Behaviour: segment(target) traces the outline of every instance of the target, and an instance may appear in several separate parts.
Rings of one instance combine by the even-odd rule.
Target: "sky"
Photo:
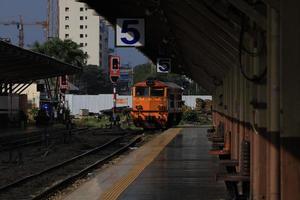
[[[24,23],[28,23],[46,20],[47,6],[47,0],[0,0],[0,23],[2,22],[19,21],[19,15],[22,15]],[[130,64],[133,66],[140,64],[147,63],[148,59],[140,52],[134,48],[115,48],[115,54],[121,55],[121,64]],[[25,44],[24,48],[29,48],[35,41],[44,42],[45,40],[42,27],[40,26],[24,26],[24,38]],[[11,38],[13,44],[18,45],[18,31],[16,25],[10,25],[8,26],[0,25],[0,37],[7,38]],[[111,48],[114,47],[114,36],[112,31],[110,31],[109,47]]]

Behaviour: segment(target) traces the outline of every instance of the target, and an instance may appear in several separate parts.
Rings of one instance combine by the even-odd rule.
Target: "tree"
[[[173,82],[180,86],[184,88],[184,94],[189,95],[193,95],[206,94],[207,92],[195,82],[189,79],[185,76],[173,73],[164,74],[158,73],[156,73],[156,66],[150,63],[145,63],[147,64],[137,65],[134,69],[134,83],[135,83],[146,80],[147,78],[152,77],[158,80],[165,82]]]
[[[147,64],[138,65],[135,67],[134,68],[134,77],[133,79],[134,83],[140,82],[146,80],[147,78],[156,76],[155,70],[155,66],[154,66],[150,63],[145,63]]]
[[[80,76],[80,80],[79,85],[80,93],[92,95],[102,94],[107,93],[111,93],[112,91],[112,85],[110,81],[105,77],[105,75],[102,70],[99,66],[93,65],[87,65],[89,66],[85,66]]]
[[[54,38],[49,40],[42,44],[38,43],[40,42],[35,42],[32,46],[31,50],[40,53],[44,54],[59,60],[66,63],[73,65],[79,65],[77,64],[84,65],[86,62],[87,57],[88,59],[88,55],[81,50],[79,45],[71,40],[67,39],[68,40],[62,40],[58,38]]]
[[[73,65],[77,66],[81,66],[85,65],[88,55],[81,50],[79,45],[71,40],[67,39],[68,40],[62,40],[58,38],[53,38],[49,40],[42,44],[38,42],[36,42],[32,45],[31,50],[39,53],[47,55],[63,62]],[[77,75],[69,76],[69,81],[75,84],[79,82],[80,76],[78,73]],[[55,87],[54,79],[51,79],[51,88]]]

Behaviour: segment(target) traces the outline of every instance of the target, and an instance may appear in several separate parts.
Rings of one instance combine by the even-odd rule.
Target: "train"
[[[184,103],[182,100],[183,88],[174,83],[170,82],[164,82],[157,80],[148,79],[144,81],[136,83],[132,88],[132,105],[131,116],[136,127],[140,127],[146,129],[155,129],[168,128],[173,126],[178,125],[181,120],[182,116],[182,107]]]

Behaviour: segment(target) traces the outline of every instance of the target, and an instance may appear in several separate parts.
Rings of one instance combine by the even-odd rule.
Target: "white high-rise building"
[[[101,65],[102,63],[100,56],[101,54],[100,45],[103,49],[103,46],[107,44],[102,44],[101,40],[100,31],[100,23],[101,17],[97,15],[97,14],[94,10],[90,9],[83,3],[77,2],[74,0],[59,0],[59,39],[70,39],[79,44],[84,52],[86,52],[89,56],[88,61],[87,59],[87,64],[96,65]]]

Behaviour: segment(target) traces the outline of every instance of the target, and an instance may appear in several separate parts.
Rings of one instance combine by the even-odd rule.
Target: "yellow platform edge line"
[[[144,158],[144,159],[134,165],[132,169],[123,177],[119,180],[100,197],[99,200],[116,200],[129,185],[140,175],[143,171],[158,155],[172,140],[183,129],[181,128],[178,128],[174,129],[170,129],[158,136],[148,143],[148,144],[152,146],[152,148],[150,152]]]

